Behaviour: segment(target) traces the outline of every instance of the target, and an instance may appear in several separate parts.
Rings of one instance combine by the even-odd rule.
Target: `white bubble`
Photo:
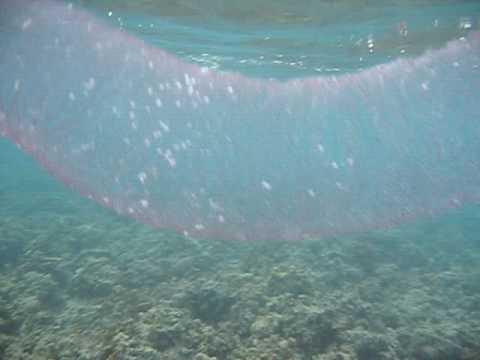
[[[354,159],[352,157],[348,157],[347,160],[347,162],[349,166],[353,166],[354,164]]]
[[[261,183],[262,186],[265,190],[270,191],[272,190],[272,185],[268,182],[264,180],[262,180]]]
[[[459,23],[459,28],[463,30],[467,30],[472,28],[472,22],[470,18],[466,17],[461,17]]]
[[[161,120],[157,121],[159,122],[159,124],[165,132],[169,132],[169,130],[170,130],[168,125],[162,121]]]
[[[172,166],[172,168],[176,166],[176,159],[172,157],[166,157],[166,159],[168,162],[170,166],[171,168]]]
[[[322,153],[325,151],[324,146],[321,144],[317,144],[317,150]]]
[[[204,225],[199,223],[200,224],[195,224],[195,226],[194,226],[196,230],[200,231],[205,229],[205,226]]]
[[[149,207],[149,203],[148,200],[145,199],[141,199],[140,202],[141,206],[145,208],[148,208]]]
[[[312,189],[308,189],[307,192],[310,197],[315,197],[316,195],[315,191]]]
[[[144,172],[142,172],[137,175],[137,176],[139,180],[142,184],[144,184],[147,178],[147,174]]]
[[[172,168],[176,166],[176,160],[173,156],[173,154],[171,150],[169,149],[167,149],[164,153],[163,155],[164,157]]]
[[[375,45],[374,44],[373,36],[371,35],[370,35],[367,41],[368,52],[373,53]]]
[[[331,165],[334,169],[338,169],[339,168],[338,164],[334,161],[333,162],[332,160]]]
[[[69,92],[68,98],[69,96],[70,101],[75,101],[76,98],[74,93],[73,92]]]
[[[96,84],[96,83],[95,79],[91,77],[86,82],[85,81],[83,85],[86,91],[90,91],[94,89]]]
[[[217,202],[210,198],[208,199],[209,205],[214,211],[220,212],[225,210],[217,203]]]
[[[157,98],[155,101],[155,103],[158,108],[162,107],[162,105],[163,105],[161,100],[159,99],[161,98]]]
[[[188,73],[184,73],[184,81],[187,86],[191,85],[190,78],[190,77]]]
[[[22,24],[22,29],[23,31],[29,28],[32,24],[32,19],[30,18],[26,19]]]

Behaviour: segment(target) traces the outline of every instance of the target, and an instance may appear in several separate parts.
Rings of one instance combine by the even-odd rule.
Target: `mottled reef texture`
[[[195,241],[171,233],[159,232],[114,216],[82,200],[67,200],[47,194],[38,194],[25,200],[35,211],[21,213],[22,202],[3,191],[0,195],[2,204],[18,204],[4,207],[0,223],[0,359],[11,360],[88,360],[151,360],[155,359],[234,360],[382,360],[391,359],[448,360],[480,359],[480,251],[478,209],[458,228],[456,216],[395,231],[352,238],[298,243],[278,243]]]

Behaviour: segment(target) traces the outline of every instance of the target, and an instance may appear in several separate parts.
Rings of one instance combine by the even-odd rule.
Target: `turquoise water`
[[[478,27],[479,4],[475,1],[454,2],[450,1],[399,1],[387,4],[381,1],[368,2],[330,1],[291,3],[286,1],[274,6],[268,3],[259,6],[256,2],[245,2],[226,5],[216,1],[171,3],[160,5],[147,1],[142,4],[129,6],[105,1],[91,3],[93,9],[116,25],[132,31],[151,43],[175,53],[192,62],[215,68],[238,71],[254,76],[284,78],[355,71],[391,61],[401,56],[418,56],[428,49],[443,47],[447,41],[463,36],[469,31]]]
[[[0,359],[314,359],[478,359],[480,355],[480,208],[475,202],[401,224],[373,231],[299,242],[229,241],[195,240],[168,230],[159,230],[118,215],[70,190],[11,142],[1,138],[0,151]],[[242,72],[250,76],[280,79],[355,72],[405,56],[417,57],[429,48],[438,48],[479,28],[480,8],[477,2],[400,2],[391,7],[376,3],[365,6],[348,2],[265,5],[259,9],[251,2],[227,6],[213,1],[201,7],[194,3],[159,6],[147,1],[140,4],[103,2],[83,5],[115,26],[120,26],[153,45],[169,50],[186,60],[216,69]]]

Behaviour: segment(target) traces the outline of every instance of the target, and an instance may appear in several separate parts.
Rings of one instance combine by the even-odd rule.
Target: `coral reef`
[[[435,224],[419,224],[404,229],[356,237],[297,243],[275,243],[199,241],[167,232],[161,232],[116,217],[81,200],[76,200],[73,211],[68,203],[54,204],[41,215],[45,226],[41,226],[36,218],[14,215],[0,217],[0,260],[0,359],[17,360],[51,359],[148,360],[161,359],[174,360],[435,360],[472,360],[480,357],[480,267],[479,240],[454,232],[455,247],[442,237],[451,233],[452,223],[440,220]]]

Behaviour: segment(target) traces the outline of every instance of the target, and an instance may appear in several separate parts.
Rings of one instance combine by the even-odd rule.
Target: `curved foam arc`
[[[2,32],[0,100],[0,131],[34,156],[56,176],[86,196],[118,212],[162,228],[173,228],[196,237],[247,239],[299,239],[309,236],[330,236],[388,226],[480,198],[480,111],[478,103],[480,84],[480,35],[476,33],[416,59],[403,59],[358,73],[332,77],[313,77],[286,81],[250,79],[240,74],[216,72],[187,63],[128,34],[108,26],[87,13],[71,6],[51,2],[7,1],[0,5],[7,30]]]

